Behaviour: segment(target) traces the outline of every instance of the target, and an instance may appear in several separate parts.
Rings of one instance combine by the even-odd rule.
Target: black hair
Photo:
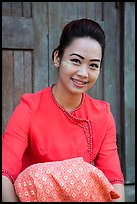
[[[82,37],[89,37],[95,39],[101,45],[102,51],[102,59],[103,59],[105,47],[105,34],[103,30],[99,24],[97,22],[90,19],[85,18],[81,18],[83,19],[74,20],[68,23],[64,28],[60,37],[59,46],[55,49],[54,50],[52,54],[52,59],[54,59],[54,52],[58,50],[58,55],[61,59],[63,55],[64,54],[64,50],[75,38]]]

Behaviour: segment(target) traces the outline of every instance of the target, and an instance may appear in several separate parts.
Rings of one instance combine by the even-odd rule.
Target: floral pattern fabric
[[[90,164],[84,161],[82,157],[76,157],[78,158],[69,159],[61,161],[50,162],[33,164],[20,173],[14,183],[15,190],[21,202],[65,202],[63,201],[70,202],[110,202],[114,199],[119,198],[119,194],[115,191],[112,185],[108,180],[101,170]]]

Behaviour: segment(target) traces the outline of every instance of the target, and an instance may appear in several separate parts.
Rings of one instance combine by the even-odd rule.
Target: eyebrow
[[[68,56],[71,56],[75,55],[82,59],[84,59],[84,57],[76,53],[73,53]],[[96,61],[100,62],[100,60],[98,59],[92,59],[89,61]]]

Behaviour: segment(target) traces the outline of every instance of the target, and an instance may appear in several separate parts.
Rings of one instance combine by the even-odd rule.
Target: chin
[[[82,94],[86,92],[88,90],[86,89],[73,89],[75,88],[71,89],[71,93],[76,94]]]

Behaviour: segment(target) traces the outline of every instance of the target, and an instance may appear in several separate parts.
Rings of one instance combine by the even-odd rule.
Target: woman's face
[[[74,39],[71,43],[64,51],[64,53],[59,66],[59,76],[58,81],[57,83],[59,87],[65,89],[70,92],[76,94],[85,92],[91,88],[94,84],[98,78],[100,70],[101,59],[102,55],[102,49],[100,45],[96,40],[86,37],[82,38],[80,38]]]

